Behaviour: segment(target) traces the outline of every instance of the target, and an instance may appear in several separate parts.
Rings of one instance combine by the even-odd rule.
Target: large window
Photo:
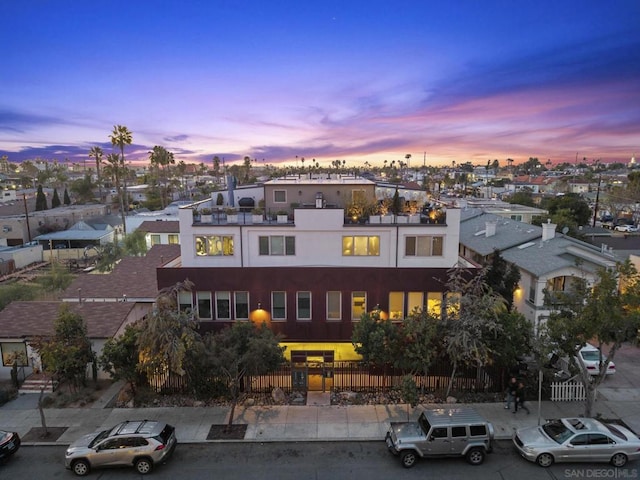
[[[11,367],[16,361],[18,366],[24,366],[28,365],[27,357],[26,344],[21,342],[8,342],[4,343],[0,343],[0,352],[2,356],[2,366],[7,367]]]
[[[273,320],[286,320],[286,292],[282,291],[273,291],[271,297],[272,295],[272,312],[271,312]]]
[[[341,320],[341,310],[342,306],[341,301],[341,291],[328,291],[326,295],[326,315],[328,320]]]
[[[179,244],[179,235],[177,234],[169,234],[168,237],[168,243],[171,244]]]
[[[161,238],[159,234],[151,234],[150,237],[150,242],[151,246],[157,245],[161,243]]]
[[[343,256],[380,256],[380,241],[379,236],[343,236],[342,244],[342,250]]]
[[[197,292],[196,295],[197,299],[198,317],[201,319],[212,319],[211,296],[211,292]]]
[[[212,235],[210,236],[196,236],[196,255],[201,256],[230,256],[234,255],[234,241],[233,236],[224,236]]]
[[[440,316],[442,312],[442,292],[427,292],[427,311],[431,314],[436,316]]]
[[[295,236],[259,236],[259,255],[295,255]]]
[[[243,291],[239,291],[234,293],[235,305],[235,318],[237,319],[244,320],[249,319],[249,292]]]
[[[286,203],[287,201],[286,190],[274,190],[274,203]]]
[[[407,304],[407,309],[409,313],[414,312],[414,310],[422,311],[424,307],[424,296],[423,292],[408,292],[407,300],[408,306]]]
[[[443,236],[433,236],[425,235],[423,236],[405,236],[405,256],[443,256]]]
[[[297,320],[311,320],[311,292],[307,291],[301,291],[297,293]]]
[[[364,313],[366,313],[366,292],[352,292],[351,311],[352,309],[352,321],[359,321]]]
[[[404,292],[389,292],[389,318],[392,320],[404,320]]]
[[[227,320],[231,319],[230,292],[222,291],[220,292],[216,292],[216,319],[223,320]]]
[[[192,293],[188,291],[180,291],[177,298],[179,311],[185,311],[192,310],[193,306],[192,299]]]

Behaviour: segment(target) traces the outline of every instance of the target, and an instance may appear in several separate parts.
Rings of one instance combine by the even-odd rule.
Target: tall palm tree
[[[100,147],[96,146],[91,148],[89,152],[89,158],[95,158],[96,169],[97,181],[99,189],[99,196],[101,203],[103,198],[102,193],[101,170],[101,166],[103,155],[103,151]]]
[[[119,199],[122,220],[124,232],[126,234],[125,212],[124,207],[124,200],[122,192],[121,181],[125,168],[122,163],[122,159],[120,155],[116,153],[112,153],[107,156],[106,160],[107,164],[105,167],[105,174],[108,174],[114,181]]]
[[[149,152],[149,158],[152,168],[156,170],[158,173],[162,173],[161,177],[164,179],[164,186],[161,190],[161,205],[163,209],[165,208],[168,189],[168,177],[167,170],[169,166],[175,164],[174,154],[161,146],[154,146],[151,152]]]
[[[117,146],[120,150],[122,173],[124,173],[125,169],[124,145],[132,145],[132,134],[126,126],[120,125],[115,125],[112,134],[110,135],[110,139],[113,146]],[[123,192],[121,196],[122,218],[124,235],[126,235],[125,211],[124,208],[124,199],[127,198],[127,211],[128,209],[128,201],[126,180],[126,176],[124,176]]]

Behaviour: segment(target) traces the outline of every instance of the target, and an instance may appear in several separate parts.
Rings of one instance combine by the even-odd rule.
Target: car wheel
[[[627,462],[627,456],[623,453],[616,453],[611,459],[611,464],[615,467],[623,467]]]
[[[90,469],[90,467],[89,463],[85,460],[76,460],[72,465],[72,469],[75,475],[80,476],[85,476],[89,473]]]
[[[153,465],[152,461],[148,458],[140,458],[136,460],[135,464],[135,468],[138,473],[142,475],[150,473],[153,467]]]
[[[410,468],[414,466],[418,458],[416,452],[412,450],[407,450],[402,452],[401,456],[401,460],[402,464],[405,468]]]
[[[542,453],[537,457],[536,462],[538,465],[545,468],[550,466],[554,463],[554,459],[552,455],[548,453]]]
[[[478,465],[482,464],[485,458],[485,452],[480,448],[473,448],[467,453],[466,458],[468,462],[472,465]]]

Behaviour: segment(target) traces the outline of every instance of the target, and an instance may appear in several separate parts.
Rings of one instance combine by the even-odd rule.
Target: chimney
[[[486,237],[490,237],[495,236],[497,223],[496,221],[487,221],[485,224],[485,235]]]
[[[555,235],[555,229],[557,225],[555,224],[550,223],[550,219],[549,218],[546,224],[542,224],[542,241],[545,241],[553,239]]]

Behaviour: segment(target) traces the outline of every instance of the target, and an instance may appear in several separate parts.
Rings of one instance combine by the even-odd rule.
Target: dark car
[[[21,444],[19,435],[15,432],[11,432],[0,430],[0,462],[4,461],[12,455],[17,452]]]

